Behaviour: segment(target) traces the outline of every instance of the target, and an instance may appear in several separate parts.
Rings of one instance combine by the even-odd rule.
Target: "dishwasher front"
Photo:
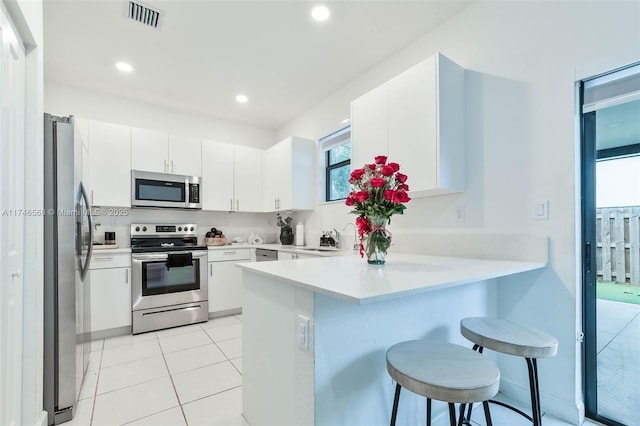
[[[277,250],[274,250],[258,248],[256,250],[256,260],[257,262],[268,261],[277,261],[278,259],[278,254]]]

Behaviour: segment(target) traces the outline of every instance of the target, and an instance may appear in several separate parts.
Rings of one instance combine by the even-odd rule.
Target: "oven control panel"
[[[197,236],[197,224],[131,224],[131,237],[142,236],[152,237],[155,236],[171,237],[178,236]]]

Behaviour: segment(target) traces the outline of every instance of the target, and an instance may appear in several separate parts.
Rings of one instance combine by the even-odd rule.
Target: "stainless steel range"
[[[197,245],[197,226],[193,224],[131,224],[132,277],[132,314],[133,334],[207,321],[208,317],[207,254],[207,246]]]

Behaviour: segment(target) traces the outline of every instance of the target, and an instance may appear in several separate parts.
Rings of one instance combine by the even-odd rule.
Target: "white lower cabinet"
[[[278,251],[278,260],[293,260],[309,258],[313,258],[322,257],[322,256],[312,254],[296,252],[282,251]]]
[[[242,307],[242,274],[240,269],[236,265],[237,263],[250,261],[251,255],[251,249],[217,249],[208,251],[208,304],[210,313],[232,310],[236,310]]]
[[[98,253],[94,252],[90,267],[91,332],[131,326],[131,278],[130,253]]]

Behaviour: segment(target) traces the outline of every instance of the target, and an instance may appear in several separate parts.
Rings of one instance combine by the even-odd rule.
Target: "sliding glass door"
[[[640,315],[640,65],[623,69],[580,83],[581,124],[582,206],[583,279],[584,357],[585,401],[587,417],[612,425],[634,425],[640,423]]]

